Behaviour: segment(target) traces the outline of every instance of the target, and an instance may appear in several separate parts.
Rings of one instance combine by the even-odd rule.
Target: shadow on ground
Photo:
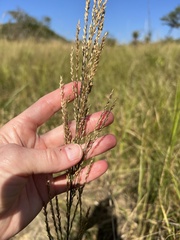
[[[108,198],[105,199],[99,202],[94,208],[92,212],[88,217],[88,219],[86,223],[85,224],[85,232],[95,226],[97,227],[98,231],[97,230],[96,240],[122,240],[122,239],[118,234],[118,227],[117,218],[115,214],[114,213],[114,204],[112,199],[108,197]],[[78,240],[79,238],[80,237],[75,237],[74,240]]]

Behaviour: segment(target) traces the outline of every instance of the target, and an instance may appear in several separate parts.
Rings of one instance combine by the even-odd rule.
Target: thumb
[[[42,149],[44,150],[36,149],[31,149],[27,148],[14,144],[8,144],[0,148],[0,153],[3,160],[0,165],[2,166],[4,161],[5,167],[13,174],[20,174],[25,176],[33,174],[48,173],[53,173],[65,170],[71,167],[80,161],[83,155],[82,148],[77,144],[69,144],[64,146],[60,148],[50,149]]]

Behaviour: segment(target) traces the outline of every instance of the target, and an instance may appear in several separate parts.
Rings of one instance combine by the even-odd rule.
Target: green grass
[[[115,119],[114,123],[108,130],[116,135],[118,142],[117,147],[109,153],[105,154],[109,162],[109,172],[99,180],[87,186],[86,202],[92,206],[95,200],[101,201],[110,191],[115,207],[112,213],[117,216],[119,233],[126,239],[180,239],[180,216],[179,212],[180,198],[180,183],[179,179],[180,173],[180,129],[179,125],[180,115],[180,45],[176,43],[158,43],[146,45],[105,47],[95,79],[91,99],[91,112],[101,110],[107,94],[114,88],[117,101],[114,111]],[[32,41],[20,42],[14,42],[0,41],[0,54],[1,58],[0,71],[1,96],[0,103],[1,124],[16,115],[44,94],[55,89],[59,86],[59,76],[62,75],[65,82],[70,82],[70,73],[69,58],[71,46],[60,42],[36,43]],[[41,131],[45,131],[60,124],[59,114],[48,122]],[[97,230],[88,230],[88,239],[94,239]],[[88,194],[88,189],[90,192],[98,186],[98,190],[92,200],[92,194]]]

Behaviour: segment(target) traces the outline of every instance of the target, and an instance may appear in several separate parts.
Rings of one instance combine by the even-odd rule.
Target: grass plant
[[[99,62],[102,51],[104,47],[106,37],[106,33],[102,36],[105,15],[106,1],[99,0],[95,0],[92,7],[91,19],[89,19],[90,6],[91,2],[90,0],[86,0],[84,19],[84,24],[82,42],[80,39],[80,23],[77,24],[75,47],[71,51],[70,65],[71,81],[74,82],[73,89],[74,96],[75,98],[73,106],[73,116],[76,122],[75,136],[73,138],[69,125],[69,118],[68,101],[64,100],[63,81],[62,76],[60,80],[60,93],[62,101],[62,118],[64,127],[65,139],[65,144],[74,143],[81,144],[85,143],[83,151],[84,153],[80,163],[67,170],[67,184],[66,207],[66,221],[65,226],[62,226],[61,219],[61,210],[58,199],[58,196],[55,197],[55,203],[54,205],[49,195],[50,205],[50,210],[55,231],[55,239],[59,240],[62,239],[72,239],[72,234],[71,234],[75,218],[79,217],[78,226],[77,239],[82,239],[84,232],[85,222],[85,218],[83,215],[83,203],[82,198],[83,192],[93,161],[92,159],[88,165],[85,181],[80,184],[81,178],[81,171],[86,164],[87,155],[92,146],[92,145],[99,135],[105,125],[108,118],[109,114],[112,109],[114,104],[110,106],[112,92],[109,96],[109,99],[99,120],[92,134],[85,136],[87,120],[90,108],[88,100],[93,86],[93,81]],[[49,239],[54,239],[49,224],[47,207],[46,205],[44,211],[46,227]],[[80,94],[78,94],[79,90],[78,82],[81,82],[80,90]],[[50,194],[50,184],[48,186],[48,190]],[[86,214],[86,219],[88,216],[88,211]]]

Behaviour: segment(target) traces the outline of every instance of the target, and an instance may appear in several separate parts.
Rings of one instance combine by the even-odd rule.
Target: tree
[[[132,35],[133,41],[132,40],[133,44],[137,45],[136,44],[138,43],[138,39],[140,35],[139,32],[140,31],[135,31],[131,33],[133,34]]]
[[[174,28],[178,28],[176,29],[180,28],[180,5],[178,6],[172,11],[168,14],[161,18],[161,22],[162,20],[164,24],[170,27],[168,34],[169,37],[171,33]]]
[[[10,18],[8,23],[2,25],[1,30],[1,35],[0,37],[4,37],[10,40],[20,40],[29,38],[44,39],[61,39],[64,41],[65,39],[61,37],[52,30],[50,28],[50,24],[51,20],[50,18],[46,16],[40,21],[33,17],[29,15],[21,9],[17,9],[17,10],[8,11]]]
[[[17,11],[8,11],[8,13],[11,17],[10,22],[12,21],[18,24],[22,24],[24,25],[28,23],[35,24],[40,24],[36,19],[30,16],[22,10],[21,9],[17,9]]]
[[[49,28],[50,27],[51,19],[50,17],[46,16],[44,16],[42,21],[43,25]]]
[[[30,16],[22,10],[20,9],[15,10],[17,11],[8,11],[9,16],[10,14],[10,19],[9,23],[13,23],[13,32],[9,34],[11,34],[11,38],[14,39],[20,39],[30,37],[28,36],[33,35],[35,38],[40,31],[42,27],[42,23]]]

